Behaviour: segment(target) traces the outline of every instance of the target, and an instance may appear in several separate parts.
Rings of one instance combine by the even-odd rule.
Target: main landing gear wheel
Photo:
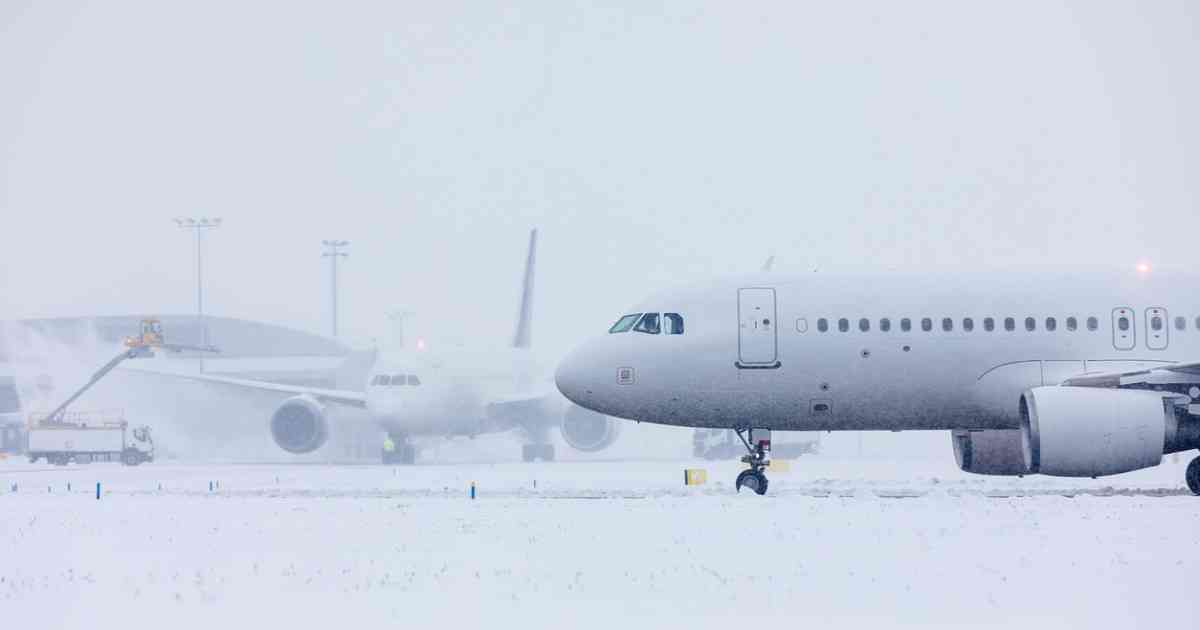
[[[1194,495],[1200,496],[1200,457],[1196,457],[1191,461],[1187,467],[1185,475],[1186,482],[1188,487]]]
[[[764,495],[768,487],[768,480],[763,471],[767,465],[767,454],[761,445],[751,445],[743,434],[749,430],[742,428],[734,428],[735,433],[745,446],[749,453],[741,458],[741,461],[749,465],[748,469],[742,471],[737,477],[735,483],[735,488],[739,493],[743,486],[754,491],[757,495]]]

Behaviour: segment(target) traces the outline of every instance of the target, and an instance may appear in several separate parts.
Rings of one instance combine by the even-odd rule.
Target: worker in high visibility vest
[[[396,445],[389,434],[383,442],[382,455],[383,463],[387,464],[393,462],[394,460]]]

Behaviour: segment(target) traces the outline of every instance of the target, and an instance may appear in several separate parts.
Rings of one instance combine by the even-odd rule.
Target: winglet
[[[520,305],[516,327],[513,340],[513,348],[530,348],[532,341],[532,315],[537,234],[537,228],[531,230],[528,250],[523,279]]]

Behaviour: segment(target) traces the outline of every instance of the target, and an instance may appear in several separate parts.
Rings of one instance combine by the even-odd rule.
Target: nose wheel
[[[742,471],[737,477],[735,483],[738,493],[744,487],[755,492],[759,495],[764,495],[768,487],[768,479],[762,472],[757,470],[748,469]]]
[[[752,444],[744,435],[749,429],[735,428],[735,432],[749,453],[740,459],[750,467],[738,474],[735,483],[735,488],[739,493],[743,486],[759,495],[764,495],[768,488],[768,479],[763,471],[768,464],[769,437],[766,441],[756,440],[756,444]]]
[[[1194,495],[1200,496],[1200,457],[1196,457],[1191,461],[1187,467],[1185,475],[1186,482],[1188,487]]]

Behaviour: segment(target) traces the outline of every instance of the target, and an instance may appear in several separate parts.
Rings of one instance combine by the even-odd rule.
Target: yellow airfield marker
[[[707,482],[707,471],[704,469],[685,469],[684,473],[685,485],[689,486],[694,485],[700,485]]]

